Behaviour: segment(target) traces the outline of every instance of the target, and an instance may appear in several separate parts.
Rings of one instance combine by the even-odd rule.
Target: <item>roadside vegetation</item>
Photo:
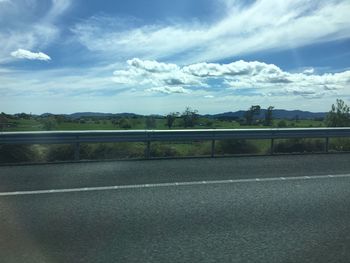
[[[12,115],[0,113],[0,131],[44,131],[67,130],[118,130],[141,129],[239,129],[262,128],[298,128],[321,127],[350,127],[350,110],[344,101],[338,99],[325,118],[303,119],[298,116],[290,118],[279,119],[274,117],[274,107],[270,106],[262,113],[260,105],[253,105],[240,117],[221,116],[217,117],[199,115],[197,110],[187,107],[182,113],[172,112],[164,116],[157,115],[145,116],[132,114],[103,116],[85,116],[71,117],[64,115],[53,115],[49,114],[38,116],[23,113]],[[73,146],[69,145],[0,145],[0,162],[4,163],[15,162],[44,162],[73,160],[74,156]],[[82,144],[80,151],[81,159],[109,159],[132,158],[143,158],[145,154],[145,143],[100,143],[98,144]],[[209,156],[211,151],[211,143],[207,141],[199,142],[155,142],[151,144],[151,157]],[[270,150],[270,140],[223,140],[216,143],[216,155],[253,154],[268,154]],[[274,153],[323,152],[325,145],[322,139],[292,139],[290,140],[276,140],[274,147]],[[350,151],[350,138],[345,138],[330,139],[330,151]]]

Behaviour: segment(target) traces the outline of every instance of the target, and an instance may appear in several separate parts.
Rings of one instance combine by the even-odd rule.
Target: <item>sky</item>
[[[246,109],[252,105],[273,106],[279,109],[318,111],[328,111],[338,97],[350,105],[350,1],[346,0],[194,0],[104,0],[0,0],[0,112],[13,113],[23,112],[37,114],[49,112],[58,114],[80,112],[132,112],[142,114],[163,114],[182,111],[188,106],[202,113],[216,113]]]

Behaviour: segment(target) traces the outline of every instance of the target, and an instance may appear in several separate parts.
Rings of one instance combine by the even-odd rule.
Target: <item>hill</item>
[[[293,119],[297,118],[302,119],[308,119],[323,118],[325,117],[327,113],[323,112],[315,112],[317,113],[307,111],[295,110],[290,110],[276,109],[274,110],[273,111],[273,117],[277,119]],[[205,117],[214,118],[244,118],[245,111],[239,110],[241,111],[232,112],[228,112],[211,115],[210,114],[204,115]],[[266,109],[261,109],[260,113],[259,118],[264,118],[266,111]]]
[[[276,119],[293,119],[297,118],[302,119],[309,119],[324,118],[327,113],[323,112],[313,112],[297,110],[293,110],[275,109],[273,112],[273,117]],[[84,117],[121,117],[128,118],[139,117],[143,117],[147,115],[143,115],[132,113],[111,113],[89,112],[77,112],[79,113],[68,114],[64,114],[64,116],[69,117],[74,119],[78,119]],[[218,113],[220,114],[205,114],[200,116],[209,118],[224,119],[228,119],[243,118],[246,111],[240,110],[241,111]],[[261,109],[260,113],[259,118],[264,118],[267,109]],[[54,114],[50,113],[45,113],[39,116],[46,117]],[[152,114],[147,116],[158,117],[162,117],[162,115],[156,114]]]

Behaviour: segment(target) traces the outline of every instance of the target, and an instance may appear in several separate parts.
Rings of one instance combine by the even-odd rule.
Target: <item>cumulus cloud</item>
[[[41,52],[39,52],[37,53],[22,49],[18,49],[18,50],[11,52],[11,56],[12,56],[19,59],[37,60],[48,61],[52,59],[46,54]]]
[[[179,69],[179,68],[176,64],[164,63],[159,62],[155,61],[143,60],[136,58],[127,61],[128,64],[133,67],[139,69],[147,71],[147,72],[156,73],[172,72],[180,70]]]
[[[161,93],[168,94],[186,94],[190,93],[190,91],[181,87],[167,86],[163,86],[165,87],[157,87],[146,89],[146,91],[151,92]]]
[[[254,61],[252,62],[248,62],[241,60],[235,62],[227,64],[209,63],[198,63],[183,67],[183,71],[192,75],[200,77],[208,77],[231,76],[240,76],[249,75],[253,76],[261,74],[267,74],[271,77],[279,78],[283,78],[283,73],[280,68],[272,64],[268,64],[261,62]]]
[[[303,72],[303,74],[310,75],[314,74],[315,71],[314,68],[307,68],[309,69],[305,69]]]
[[[128,68],[125,70],[116,70],[114,73],[114,82],[124,85],[135,86],[140,86],[147,89],[148,91],[166,93],[166,94],[175,93],[187,93],[186,87],[192,87],[194,86],[203,87],[207,85],[197,76],[185,73],[180,66],[170,63],[165,63],[152,60],[143,60],[136,58],[127,61]]]
[[[212,63],[199,63],[181,66],[171,63],[166,63],[135,58],[127,62],[128,68],[123,70],[118,70],[114,72],[114,80],[116,83],[128,86],[138,86],[148,91],[166,93],[166,94],[177,93],[185,93],[199,88],[204,89],[210,89],[213,82],[219,91],[225,91],[226,95],[231,93],[238,94],[242,93],[248,95],[252,93],[267,96],[301,96],[307,98],[321,97],[330,94],[335,94],[350,88],[350,71],[346,71],[338,73],[328,73],[321,75],[314,74],[313,69],[302,73],[292,73],[284,71],[275,65],[256,61],[249,62],[241,60],[226,64]],[[241,92],[245,90],[250,92]]]
[[[348,15],[350,8],[350,2],[346,0],[315,1],[293,0],[278,1],[272,0],[263,0],[244,5],[238,1],[225,0],[219,2],[222,16],[218,18],[212,23],[198,21],[194,22],[183,21],[169,22],[161,22],[150,24],[142,24],[132,23],[117,17],[94,16],[84,21],[78,23],[71,29],[78,41],[90,50],[122,54],[129,57],[137,56],[144,58],[163,59],[176,57],[177,60],[186,63],[194,63],[204,61],[213,61],[256,52],[270,50],[280,50],[294,48],[310,44],[343,39],[350,37],[350,22]]]

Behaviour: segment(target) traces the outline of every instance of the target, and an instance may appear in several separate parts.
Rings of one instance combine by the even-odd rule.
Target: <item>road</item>
[[[348,166],[349,155],[320,155],[318,156],[304,156],[299,160],[318,160],[319,168],[311,167],[301,173],[302,164],[283,168],[288,163],[290,158],[295,162],[300,157],[271,157],[277,169],[259,173],[259,180],[255,180],[251,173],[256,169],[266,167],[269,161],[264,157],[249,157],[252,163],[244,174],[243,165],[248,158],[214,159],[172,160],[177,164],[189,165],[188,172],[196,162],[206,167],[197,167],[210,173],[216,171],[210,178],[225,181],[214,183],[163,184],[157,176],[152,179],[155,185],[93,190],[89,187],[96,186],[96,180],[88,180],[75,185],[87,187],[69,192],[40,192],[29,194],[0,195],[0,262],[172,262],[350,262],[350,178]],[[33,171],[37,169],[47,176],[59,176],[53,172],[60,165],[45,166],[1,167],[0,172],[12,171],[12,176],[20,177],[19,170],[24,167],[23,176],[34,176]],[[154,161],[136,164],[132,162],[102,163],[91,164],[90,171],[94,165],[104,167],[105,171],[119,165],[121,170],[140,165],[145,169],[138,174],[148,173]],[[226,171],[225,176],[219,171],[210,169],[216,160],[232,168],[233,162],[237,170]],[[59,187],[49,189],[63,189],[63,184],[55,180],[46,185]],[[16,177],[14,191],[29,190],[22,186]],[[167,181],[175,182],[180,177],[174,178],[177,171],[171,171]],[[204,179],[208,176],[203,172],[189,179]],[[325,170],[320,174],[336,175],[333,177],[315,175],[321,168]],[[335,163],[342,168],[331,169],[330,162]],[[134,173],[139,168],[130,168]],[[163,165],[172,163],[167,160]],[[133,172],[128,176],[136,176]],[[160,165],[160,169],[166,169]],[[9,184],[5,188],[9,190]]]
[[[144,161],[95,162],[18,166],[0,166],[0,192],[31,190],[90,187],[116,185],[128,185],[154,183],[181,182],[191,181],[236,179],[278,177],[338,174],[350,173],[350,154],[321,154],[317,155],[269,156],[226,158],[213,158],[175,159]]]

